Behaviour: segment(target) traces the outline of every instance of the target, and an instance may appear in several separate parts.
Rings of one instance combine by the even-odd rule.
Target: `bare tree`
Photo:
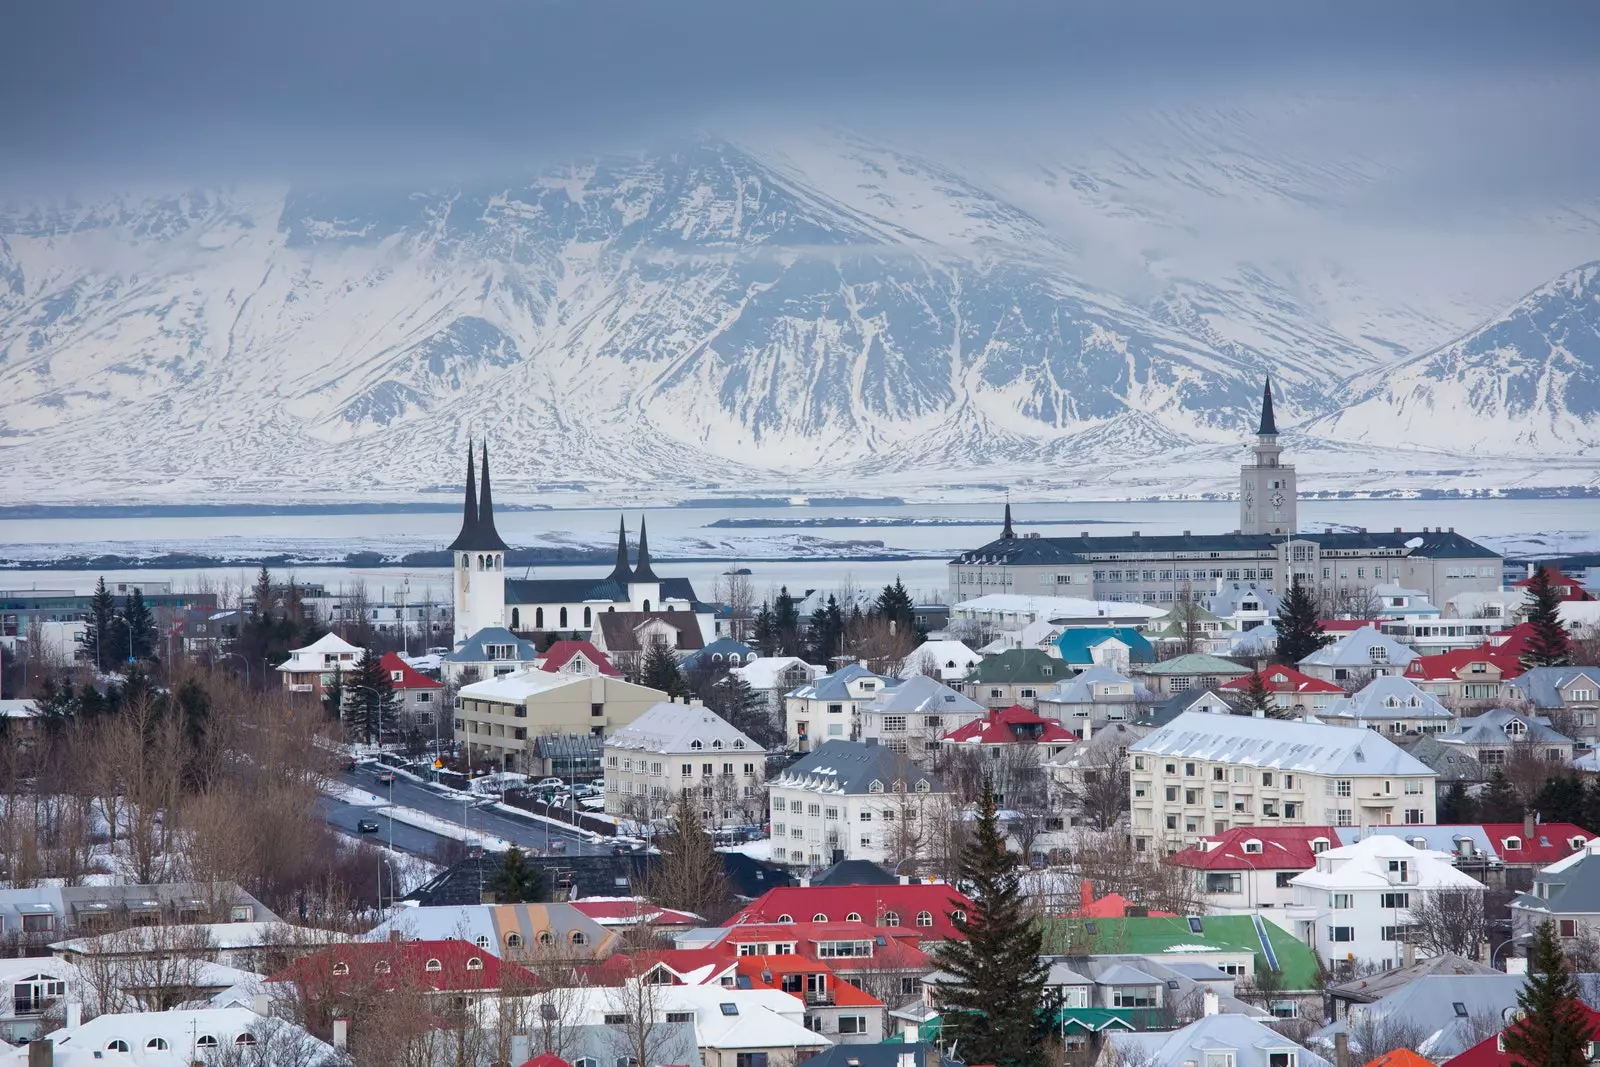
[[[661,1023],[660,986],[640,977],[630,977],[610,991],[606,999],[605,1020],[618,1063],[631,1067],[655,1067],[662,1062],[672,1036],[671,1030]]]
[[[200,998],[204,988],[201,979],[216,950],[207,927],[198,925],[160,925],[131,927],[90,938],[78,960],[78,994],[88,1016],[133,1011],[167,1011]]]
[[[1432,1027],[1414,1018],[1373,1010],[1373,1005],[1352,1007],[1347,1016],[1347,1029],[1352,1052],[1359,1052],[1363,1058],[1372,1058],[1400,1049],[1417,1052],[1433,1031]]]
[[[1483,889],[1474,887],[1451,887],[1415,892],[1411,901],[1410,918],[1404,929],[1406,936],[1435,955],[1452,954],[1471,959],[1476,958],[1486,933],[1486,923]]]
[[[252,1024],[248,1032],[253,1039],[250,1043],[224,1042],[206,1057],[206,1067],[349,1067],[354,1062],[347,1054],[332,1050],[292,1022],[268,1016]]]
[[[645,880],[644,895],[660,906],[688,911],[712,922],[721,921],[731,910],[732,898],[720,856],[716,851],[711,837],[705,831],[696,799],[687,792],[681,792],[673,809],[672,827],[657,842],[661,855],[660,861]]]
[[[727,604],[730,610],[729,620],[730,635],[736,641],[748,641],[751,637],[756,597],[750,575],[731,569],[718,578],[715,589],[715,597],[721,603]]]
[[[1092,883],[1099,892],[1118,891],[1148,908],[1183,915],[1199,915],[1205,912],[1204,899],[1193,872],[1189,869],[1162,862],[1159,856],[1135,850],[1126,834],[1115,830],[1104,833],[1081,833],[1074,849],[1074,865],[1080,878]]]
[[[1061,800],[1080,814],[1086,824],[1101,832],[1112,830],[1129,810],[1128,751],[1120,746],[1098,745],[1088,743],[1086,751],[1067,762],[1067,780],[1060,789]]]

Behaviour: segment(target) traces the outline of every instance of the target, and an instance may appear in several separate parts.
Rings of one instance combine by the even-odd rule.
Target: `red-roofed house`
[[[1506,868],[1524,868],[1535,871],[1581,851],[1595,835],[1572,822],[1550,822],[1538,823],[1530,821],[1521,823],[1479,824],[1495,853]]]
[[[629,927],[643,924],[658,932],[665,933],[686,930],[703,924],[703,918],[692,913],[659,907],[640,897],[595,897],[570,901],[572,908],[606,927]]]
[[[1041,746],[1041,756],[1048,759],[1057,756],[1077,741],[1076,735],[1062,726],[1057,720],[1044,718],[1019,704],[1001,709],[990,709],[984,718],[966,724],[946,733],[940,742],[947,745],[988,746],[990,758],[999,759],[1002,745],[1035,744]]]
[[[1502,696],[1501,683],[1524,673],[1516,652],[1492,643],[1476,647],[1420,657],[1407,665],[1404,676],[1424,691],[1442,699],[1451,698],[1459,701],[1480,700],[1496,700]]]
[[[1331,635],[1341,635],[1355,632],[1363,627],[1375,625],[1372,622],[1358,619],[1320,619],[1319,624],[1325,632]]]
[[[1526,646],[1533,632],[1532,624],[1523,622],[1491,635],[1488,641],[1510,656],[1519,657],[1526,651]]]
[[[1175,917],[1174,913],[1149,910],[1119,893],[1112,893],[1098,899],[1093,898],[1093,882],[1086,880],[1080,882],[1080,906],[1072,912],[1071,918],[1122,918],[1130,916]]]
[[[1221,834],[1205,837],[1170,857],[1170,862],[1195,871],[1210,911],[1224,914],[1253,912],[1259,908],[1285,908],[1292,902],[1291,878],[1314,867],[1316,854],[1341,844],[1333,827],[1326,826],[1264,827],[1236,827]]]
[[[441,682],[421,673],[407,663],[396,652],[387,652],[380,658],[380,668],[388,673],[400,709],[401,719],[409,730],[415,730],[432,738],[439,723],[436,715],[443,714],[441,706],[443,687]]]
[[[796,922],[860,924],[885,929],[900,927],[915,933],[920,941],[941,941],[957,936],[949,918],[953,910],[969,911],[972,902],[948,883],[914,883],[910,884],[859,886],[796,886],[773,888],[729,919],[729,925]],[[864,937],[880,931],[868,930]]]
[[[1571,577],[1553,568],[1544,568],[1548,571],[1551,587],[1561,601],[1590,601],[1596,598],[1586,590],[1581,581]],[[1535,579],[1533,574],[1510,584],[1512,588],[1527,589],[1532,585]]]
[[[1502,1034],[1496,1034],[1467,1049],[1449,1061],[1450,1067],[1523,1067],[1523,1061],[1519,1058],[1515,1059],[1503,1049]],[[1585,1062],[1592,1062],[1596,1054],[1595,1041],[1600,1040],[1600,1013],[1580,1002],[1580,1007],[1589,1025],[1591,1045]],[[1518,1024],[1512,1023],[1512,1029]]]
[[[1346,695],[1345,690],[1333,682],[1312,677],[1289,666],[1275,665],[1263,669],[1263,681],[1266,689],[1273,694],[1278,707],[1303,712],[1315,712],[1323,710],[1330,702]],[[1252,673],[1217,686],[1219,691],[1232,694],[1249,691]]]
[[[549,1052],[538,1055],[518,1067],[573,1067],[570,1063],[559,1056]]]
[[[755,989],[775,989],[791,994],[805,1006],[805,1026],[845,1044],[875,1043],[884,1040],[885,1003],[839,976],[828,963],[796,955],[740,956],[737,961],[737,986],[742,987],[747,983]]]
[[[715,946],[733,957],[794,955],[804,959],[825,961],[837,974],[884,1000],[899,1003],[919,993],[919,980],[933,969],[933,961],[913,931],[903,928],[872,927],[856,922],[810,923],[809,922],[733,925]]]
[[[547,672],[577,674],[591,677],[600,675],[622,677],[622,672],[614,666],[609,658],[588,640],[561,640],[555,642],[546,650],[536,656],[533,662],[536,668]]]

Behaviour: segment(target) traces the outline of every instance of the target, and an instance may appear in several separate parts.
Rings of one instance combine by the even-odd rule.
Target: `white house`
[[[1048,621],[1062,626],[1081,625],[1107,626],[1128,625],[1146,628],[1169,613],[1166,608],[1129,602],[1115,602],[1074,597],[1036,596],[1007,593],[993,593],[955,603],[951,610],[952,624],[968,622],[992,629],[1018,629],[1035,621]]]
[[[283,678],[283,687],[291,692],[321,695],[333,682],[334,677],[353,673],[360,668],[362,649],[329,632],[310,645],[291,650],[288,658],[276,668]]]
[[[827,741],[848,739],[851,735],[858,707],[875,699],[885,690],[903,684],[899,678],[878,674],[859,664],[849,664],[831,673],[796,687],[785,695],[786,734],[791,747],[803,753]]]
[[[1353,687],[1375,676],[1404,673],[1406,666],[1420,655],[1394,637],[1383,633],[1373,626],[1363,625],[1301,660],[1297,666],[1307,675]]]
[[[911,651],[898,675],[904,680],[917,675],[929,675],[947,683],[964,679],[969,671],[983,658],[960,640],[935,640],[926,642]]]
[[[697,800],[703,818],[712,825],[761,823],[765,805],[764,789],[765,753],[760,745],[704,706],[669,703],[656,703],[632,722],[607,736],[604,746],[605,809],[608,814],[652,820],[670,817],[680,794],[688,793]]]
[[[1133,721],[1140,708],[1155,703],[1155,697],[1138,682],[1108,666],[1092,666],[1071,679],[1057,683],[1038,697],[1037,710],[1042,715],[1057,719],[1067,728],[1082,734],[1084,724],[1091,721]]]
[[[932,755],[944,733],[983,718],[987,708],[931,676],[917,674],[892,688],[881,691],[874,699],[858,705],[851,739],[878,743],[895,752],[909,753],[914,759]]]
[[[921,836],[933,813],[932,802],[945,791],[939,781],[905,756],[878,745],[832,739],[767,782],[771,808],[772,860],[796,866],[824,867],[838,861],[861,859],[894,865],[906,841]]]
[[[1375,823],[1427,824],[1434,822],[1436,773],[1377,732],[1298,721],[1187,712],[1130,746],[1131,823],[1135,847],[1141,851],[1192,843],[1201,836],[1224,833],[1235,826],[1335,825],[1348,826]]]
[[[1389,735],[1432,733],[1441,734],[1455,728],[1457,717],[1433,695],[1422,690],[1410,680],[1399,675],[1382,675],[1374,678],[1356,693],[1330,701],[1317,717],[1330,724],[1378,730]]]
[[[1136,1063],[1150,1067],[1334,1067],[1327,1059],[1306,1049],[1262,1023],[1242,1015],[1211,1012],[1178,1030],[1128,1033],[1108,1032],[1101,1062],[1108,1064]]]
[[[1315,867],[1292,878],[1293,901],[1286,911],[1298,937],[1312,947],[1329,967],[1365,963],[1388,969],[1403,962],[1399,930],[1411,921],[1411,911],[1427,893],[1445,890],[1485,891],[1483,884],[1456,869],[1449,853],[1416,848],[1402,838],[1376,833],[1356,842],[1317,853]]]

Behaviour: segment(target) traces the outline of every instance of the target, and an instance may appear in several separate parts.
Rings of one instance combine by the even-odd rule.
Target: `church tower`
[[[1256,443],[1252,447],[1252,462],[1241,467],[1240,496],[1240,532],[1244,534],[1293,534],[1297,532],[1297,491],[1295,470],[1292,465],[1283,465],[1276,427],[1270,378],[1265,383]]]
[[[505,599],[504,554],[508,550],[495,528],[486,442],[481,447],[481,488],[475,477],[473,451],[469,440],[466,484],[461,531],[449,547],[453,555],[454,647],[458,648],[483,627],[505,627]]]
[[[662,610],[661,597],[661,580],[653,571],[650,560],[645,516],[641,515],[641,524],[637,560],[627,586],[630,603],[635,610]]]

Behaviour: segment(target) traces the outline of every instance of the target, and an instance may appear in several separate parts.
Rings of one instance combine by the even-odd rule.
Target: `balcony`
[[[290,692],[299,693],[310,693],[314,691],[314,685],[307,683],[292,683],[287,687]]]

